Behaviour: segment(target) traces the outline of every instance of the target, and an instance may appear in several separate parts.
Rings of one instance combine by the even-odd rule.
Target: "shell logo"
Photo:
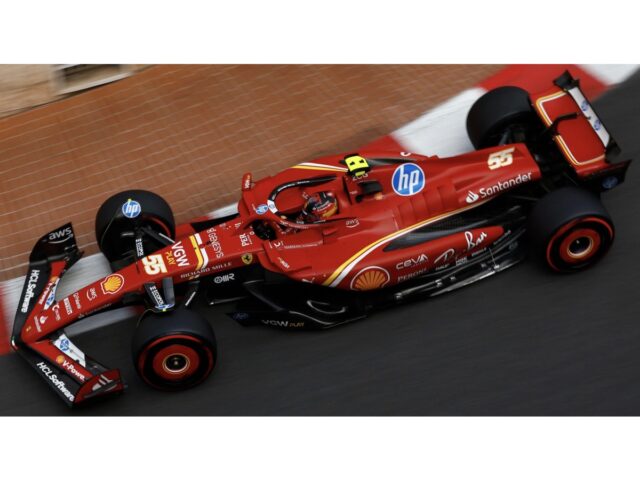
[[[61,364],[64,362],[65,358],[63,355],[58,355],[56,358],[56,363]]]
[[[112,274],[105,278],[101,283],[101,289],[104,294],[115,294],[121,289],[124,284],[124,277],[119,274]]]
[[[387,284],[390,280],[390,275],[388,271],[381,267],[373,266],[372,267],[368,267],[360,271],[351,281],[350,288],[353,290],[363,291],[381,288]]]

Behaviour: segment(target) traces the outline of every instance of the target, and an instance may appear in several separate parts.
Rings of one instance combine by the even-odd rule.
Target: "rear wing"
[[[630,160],[616,161],[620,153],[620,148],[581,89],[579,80],[572,77],[567,70],[555,80],[553,89],[530,97],[535,110],[543,121],[562,154],[573,168],[581,182],[586,184],[596,190],[607,190],[623,182]]]
[[[580,109],[580,111],[600,140],[607,153],[619,152],[619,147],[596,113],[593,107],[580,88],[579,79],[574,79],[569,71],[565,71],[561,76],[555,79],[553,83],[569,95]]]
[[[68,406],[73,406],[104,394],[122,391],[125,386],[118,370],[108,369],[86,355],[71,341],[61,329],[48,336],[36,336],[36,341],[23,341],[24,333],[40,332],[43,325],[56,322],[60,315],[57,310],[62,307],[56,301],[56,289],[64,273],[81,258],[82,253],[77,246],[72,225],[68,223],[42,236],[34,246],[29,258],[29,266],[15,316],[12,333],[11,346],[17,352],[31,365]]]

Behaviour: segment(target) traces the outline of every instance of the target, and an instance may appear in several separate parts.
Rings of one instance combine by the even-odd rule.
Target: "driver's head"
[[[311,223],[325,220],[337,213],[338,207],[337,201],[333,193],[324,191],[310,195],[305,203],[302,211],[302,215],[305,222]]]

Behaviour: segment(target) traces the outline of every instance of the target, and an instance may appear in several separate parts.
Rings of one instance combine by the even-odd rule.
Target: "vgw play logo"
[[[392,187],[396,194],[403,196],[410,196],[419,193],[425,187],[425,176],[423,170],[418,165],[411,163],[407,163],[397,167],[392,176]]]

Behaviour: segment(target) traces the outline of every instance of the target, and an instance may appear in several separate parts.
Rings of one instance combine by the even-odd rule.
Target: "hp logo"
[[[122,212],[125,217],[130,218],[134,218],[138,216],[141,212],[141,207],[140,203],[132,199],[128,199],[127,202],[122,205]]]
[[[266,213],[269,209],[267,205],[266,204],[262,204],[257,207],[255,207],[255,212],[260,215],[262,215]]]
[[[410,196],[418,193],[425,187],[425,176],[423,170],[418,165],[411,163],[406,163],[396,168],[392,177],[392,185],[393,189],[398,195],[405,196]]]

